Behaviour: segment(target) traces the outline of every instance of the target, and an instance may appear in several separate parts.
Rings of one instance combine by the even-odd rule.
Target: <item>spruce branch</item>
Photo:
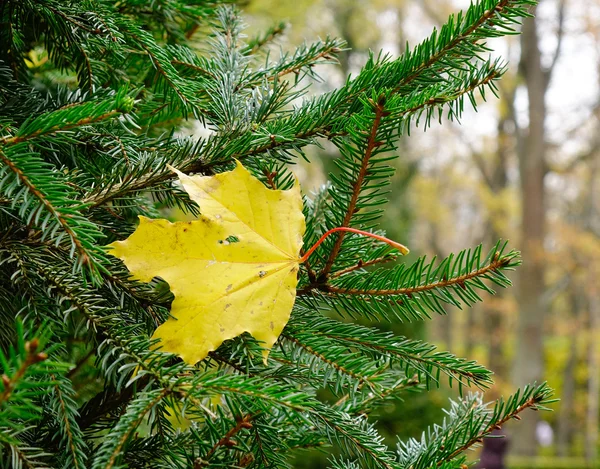
[[[0,406],[7,404],[10,399],[11,395],[18,385],[20,381],[24,378],[29,368],[36,364],[45,360],[49,357],[46,353],[38,351],[39,344],[39,340],[34,338],[30,341],[26,342],[24,346],[25,355],[24,359],[18,369],[10,376],[5,374],[9,372],[8,367],[8,363],[4,360],[4,356],[0,351],[0,357],[2,360],[2,365],[5,373],[3,374],[1,378],[2,384],[2,391],[0,394]]]
[[[5,150],[0,149],[0,161],[4,167],[0,169],[0,184],[4,192],[13,197],[13,206],[20,202],[19,215],[26,219],[27,223],[40,223],[43,237],[49,236],[58,243],[64,235],[68,236],[72,247],[70,255],[77,254],[78,260],[78,266],[87,266],[94,275],[97,267],[97,258],[103,258],[94,244],[96,239],[102,237],[96,226],[80,215],[80,205],[74,200],[67,197],[72,193],[69,187],[62,184],[56,172],[36,154],[25,150],[24,144],[20,144]],[[13,194],[19,186],[23,187],[15,197]],[[38,201],[37,206],[33,206],[32,198]],[[43,212],[48,213],[42,221]],[[50,223],[50,218],[54,219],[55,223]],[[56,233],[60,229],[63,233]]]
[[[265,46],[270,44],[280,36],[285,33],[287,27],[287,23],[281,22],[276,25],[268,29],[261,34],[254,37],[247,42],[243,52],[246,55],[251,55],[255,54]]]
[[[300,337],[310,342],[321,343],[321,348],[326,349],[334,344],[348,348],[356,349],[379,360],[386,360],[397,361],[404,367],[406,376],[411,376],[415,373],[423,378],[428,385],[430,380],[439,385],[441,372],[447,376],[450,384],[455,380],[459,383],[459,387],[475,385],[481,388],[487,388],[492,382],[492,373],[484,367],[473,361],[459,358],[447,352],[437,352],[435,346],[419,341],[407,339],[355,324],[347,324],[310,312],[307,308],[288,325],[287,334]]]
[[[386,115],[385,107],[386,99],[384,96],[380,96],[377,101],[372,103],[374,111],[374,117],[370,132],[368,136],[367,142],[361,165],[355,180],[352,186],[352,192],[341,226],[346,227],[350,226],[350,222],[355,213],[356,206],[363,184],[367,171],[372,153],[376,147],[382,145],[382,142],[377,139],[377,134],[382,118]],[[325,264],[319,275],[322,279],[327,277],[342,246],[345,233],[341,231],[338,235]]]
[[[77,423],[78,412],[76,411],[77,405],[74,399],[75,393],[69,381],[64,379],[59,379],[57,383],[54,387],[53,403],[54,411],[62,433],[61,445],[65,448],[68,456],[64,459],[63,464],[68,467],[72,467],[75,469],[83,469],[86,467],[88,447],[85,443],[83,434]],[[51,379],[55,380],[54,375]]]
[[[471,5],[464,15],[461,11],[456,18],[452,16],[439,32],[435,31],[433,35],[418,46],[412,51],[408,51],[400,61],[407,76],[401,78],[394,90],[399,92],[416,80],[420,78],[426,81],[425,75],[430,76],[435,74],[439,75],[455,67],[456,60],[466,61],[475,53],[485,51],[485,45],[477,46],[477,41],[487,37],[493,37],[505,34],[509,34],[513,31],[506,25],[518,23],[517,18],[529,17],[524,7],[536,4],[536,0],[483,0]],[[420,57],[427,57],[424,61],[419,62]],[[432,67],[439,63],[439,67]]]
[[[0,144],[9,145],[14,145],[43,136],[71,130],[108,120],[131,111],[134,103],[133,98],[129,97],[125,88],[116,93],[114,97],[110,97],[102,101],[92,100],[68,106],[55,111],[42,114],[23,123],[14,136],[0,138]]]
[[[121,451],[132,434],[137,428],[148,413],[153,409],[167,396],[172,392],[170,389],[159,389],[141,393],[129,404],[126,411],[120,419],[116,426],[112,429],[111,433],[100,446],[96,457],[92,465],[92,469],[109,469],[115,467],[117,460],[121,455]]]
[[[390,269],[378,269],[371,272],[361,273],[357,270],[324,283],[308,284],[297,290],[298,297],[307,304],[318,299],[340,310],[341,305],[347,313],[358,314],[374,318],[387,318],[390,312],[403,320],[419,320],[430,316],[430,312],[446,314],[443,303],[447,303],[460,308],[464,304],[469,306],[481,300],[478,289],[493,295],[494,291],[485,281],[504,288],[512,284],[503,272],[512,270],[520,264],[519,253],[515,251],[505,253],[506,243],[499,242],[484,258],[482,254],[482,245],[473,250],[463,250],[455,256],[451,255],[438,263],[435,258],[429,262],[423,257],[411,265],[402,264]],[[355,254],[344,252],[352,261]]]
[[[529,390],[492,412],[469,397],[452,406],[446,423],[396,458],[368,419],[382,405],[448,379],[451,384],[486,387],[491,374],[480,365],[424,343],[328,317],[334,311],[353,317],[414,319],[445,312],[443,303],[466,306],[480,300],[478,292],[511,284],[505,273],[518,264],[518,255],[499,244],[486,257],[479,247],[436,262],[421,258],[411,264],[380,267],[396,256],[378,225],[393,173],[396,142],[416,125],[427,128],[434,118],[460,118],[465,106],[496,92],[496,81],[505,70],[503,62],[487,59],[486,39],[512,33],[531,0],[480,0],[400,59],[371,55],[360,72],[338,89],[307,99],[304,78],[318,79],[315,64],[334,63],[345,43],[329,38],[300,46],[288,53],[270,47],[283,32],[282,23],[246,43],[239,11],[212,0],[141,2],[61,2],[57,0],[5,0],[0,11],[0,127],[0,360],[5,374],[0,383],[0,442],[3,460],[17,467],[57,466],[107,468],[122,466],[173,467],[286,467],[292,449],[337,445],[342,455],[335,467],[447,469],[463,463],[462,453],[494,427],[529,407],[542,408],[547,399],[536,400]],[[195,214],[201,209],[181,190],[167,164],[187,173],[216,174],[230,169],[234,159],[242,160],[249,171],[274,190],[286,190],[295,183],[288,164],[321,139],[328,139],[342,154],[331,180],[313,199],[305,198],[306,247],[333,230],[355,230],[352,235],[326,237],[316,250],[303,251],[294,310],[280,340],[263,363],[264,346],[246,334],[227,341],[194,367],[161,350],[159,341],[148,338],[168,317],[173,297],[166,283],[157,278],[146,285],[133,279],[123,265],[105,257],[101,245],[128,235],[139,215],[157,218],[163,208],[176,206]],[[49,357],[22,369],[29,356],[26,337],[37,337]],[[210,131],[206,137],[177,137],[192,114]],[[24,334],[14,315],[25,318],[28,331],[37,323],[48,324],[43,333]],[[185,418],[181,427],[170,420],[176,412]]]
[[[226,434],[213,445],[202,459],[193,468],[201,468],[210,465],[210,460],[214,453],[221,447],[228,447],[235,446],[235,441],[231,439],[238,433],[244,429],[252,429],[252,415],[248,414],[236,420],[236,425],[229,430]]]
[[[326,290],[331,293],[355,295],[373,295],[377,296],[394,295],[410,295],[426,291],[454,286],[458,286],[464,289],[468,281],[477,278],[487,278],[514,263],[515,257],[515,253],[510,253],[504,257],[500,257],[500,253],[497,251],[490,263],[472,271],[433,282],[415,286],[393,289],[366,289],[337,287],[333,285],[327,286]]]
[[[489,409],[487,405],[482,402],[480,394],[472,394],[461,400],[453,402],[442,424],[431,427],[425,432],[421,441],[413,439],[400,443],[398,449],[399,461],[402,467],[412,467],[416,469],[432,469],[438,467],[444,467],[444,464],[455,459],[469,448],[480,443],[484,437],[511,419],[520,419],[519,414],[527,409],[538,410],[547,410],[546,405],[554,401],[552,397],[552,391],[545,383],[538,386],[528,386],[509,397],[506,401],[502,399],[496,402],[493,409]]]
[[[355,380],[359,387],[366,385],[373,390],[376,386],[370,379],[370,377],[358,373],[342,365],[334,360],[328,358],[325,354],[318,351],[309,345],[303,342],[297,338],[284,333],[282,336],[283,337],[296,345],[300,347],[311,355],[317,358],[333,368],[337,371],[348,376],[352,379]],[[347,353],[345,359],[351,358],[351,361],[354,357]],[[366,372],[371,370],[362,370]]]

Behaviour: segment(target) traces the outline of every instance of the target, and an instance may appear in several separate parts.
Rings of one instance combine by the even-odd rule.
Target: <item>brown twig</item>
[[[199,73],[199,74],[210,78],[216,80],[216,78],[214,74],[203,68],[192,63],[178,60],[176,59],[172,59],[171,62],[172,65],[179,65],[193,70]]]
[[[292,73],[298,74],[302,68],[307,67],[312,67],[319,59],[332,60],[335,58],[330,54],[337,54],[343,51],[339,47],[333,46],[311,58],[310,62],[306,62],[289,67],[278,72],[276,75],[269,77],[269,80],[274,80],[276,76],[279,78]]]
[[[254,54],[261,48],[265,45],[272,41],[278,36],[282,34],[286,30],[281,24],[271,29],[270,33],[261,38],[255,40],[251,47],[248,47],[242,52],[246,55],[250,55]]]
[[[381,121],[384,116],[385,98],[381,95],[377,103],[373,103],[375,114],[361,166],[356,180],[353,185],[353,192],[344,217],[341,227],[348,227],[355,213],[356,206],[369,165],[370,159],[374,151],[380,143],[377,139],[377,134]],[[338,236],[331,251],[323,269],[319,276],[326,279],[334,263],[341,248],[344,239],[345,233],[341,232]]]
[[[368,261],[364,262],[361,260],[355,265],[342,270],[336,271],[329,276],[330,279],[337,278],[351,272],[370,266],[378,264],[390,262],[395,261],[398,257],[391,255],[387,255]]]
[[[38,352],[39,342],[37,338],[35,338],[30,341],[26,342],[25,346],[26,356],[18,370],[11,376],[4,374],[1,377],[2,384],[4,389],[0,395],[0,404],[1,404],[7,401],[16,387],[18,383],[24,376],[28,368],[33,365],[47,359],[48,355],[43,352]]]
[[[90,265],[90,258],[86,250],[81,241],[67,221],[66,217],[59,211],[54,206],[38,188],[33,183],[21,169],[10,159],[6,156],[4,152],[0,151],[0,160],[12,171],[23,186],[25,186],[56,219],[64,231],[70,238],[79,256],[80,261],[82,265]]]
[[[208,466],[210,459],[218,449],[218,448],[223,446],[228,447],[233,447],[237,446],[237,442],[232,438],[243,429],[250,429],[254,427],[251,422],[252,418],[252,414],[247,414],[236,422],[235,427],[231,428],[221,439],[214,444],[203,458],[198,458],[194,463],[194,469],[200,469]]]
[[[65,378],[71,379],[81,368],[95,352],[96,351],[95,347],[92,347],[86,354],[86,355],[77,362],[75,367],[70,370],[69,371],[65,376],[67,377]]]
[[[329,293],[340,294],[363,295],[374,295],[378,296],[393,295],[407,295],[449,286],[454,285],[459,285],[464,286],[465,282],[476,277],[482,276],[489,272],[493,272],[507,264],[511,260],[505,257],[503,258],[496,258],[488,265],[479,269],[466,274],[449,279],[442,280],[429,284],[421,285],[414,287],[408,287],[396,289],[364,289],[342,288],[331,285],[327,285],[327,290]]]
[[[28,135],[7,137],[0,138],[0,144],[13,145],[38,137],[38,136],[61,131],[67,131],[84,125],[88,125],[97,122],[110,118],[122,113],[122,111],[116,109],[96,117],[89,117],[83,118],[76,122],[62,126],[60,123],[47,129],[40,129]]]

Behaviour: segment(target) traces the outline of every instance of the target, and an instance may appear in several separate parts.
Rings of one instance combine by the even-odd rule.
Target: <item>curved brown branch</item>
[[[230,447],[236,446],[236,442],[232,438],[243,429],[250,429],[254,427],[251,422],[252,418],[251,414],[247,414],[236,422],[235,427],[231,428],[226,434],[211,447],[203,459],[199,458],[194,462],[194,469],[206,467],[209,465],[209,461],[219,447],[223,446]]]
[[[391,295],[407,295],[446,287],[454,285],[464,286],[465,282],[473,278],[483,276],[490,272],[494,272],[500,268],[504,267],[511,259],[507,257],[502,258],[496,258],[486,266],[466,274],[432,283],[413,287],[408,287],[396,289],[365,289],[343,288],[331,285],[327,285],[327,292],[337,294],[364,295],[382,296]]]

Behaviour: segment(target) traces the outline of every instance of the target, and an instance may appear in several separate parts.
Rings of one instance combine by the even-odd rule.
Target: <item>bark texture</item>
[[[523,386],[529,383],[542,381],[544,374],[543,333],[544,329],[545,307],[542,297],[545,289],[544,278],[545,271],[544,250],[544,240],[546,220],[546,211],[544,181],[546,169],[546,141],[545,130],[546,108],[545,98],[549,77],[549,72],[542,67],[537,22],[537,18],[530,18],[524,22],[521,40],[521,60],[520,69],[527,91],[529,102],[528,116],[529,124],[523,135],[523,140],[518,152],[520,169],[522,214],[520,247],[521,245],[523,260],[518,283],[519,317],[518,321],[516,358],[513,367],[513,383],[518,386]],[[537,451],[535,432],[537,413],[531,413],[512,428],[514,453],[524,456],[534,456]]]

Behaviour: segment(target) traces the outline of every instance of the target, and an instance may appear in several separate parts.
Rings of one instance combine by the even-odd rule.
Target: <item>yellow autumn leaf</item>
[[[234,170],[214,176],[190,176],[177,172],[181,182],[191,199],[199,203],[201,214],[195,221],[172,223],[166,220],[141,217],[139,226],[128,239],[112,243],[110,253],[122,260],[135,278],[146,283],[157,275],[168,282],[175,297],[171,312],[173,317],[157,328],[153,337],[161,339],[161,350],[178,354],[187,363],[193,364],[203,359],[224,341],[248,331],[268,349],[273,346],[288,320],[295,300],[300,251],[305,228],[299,184],[286,191],[268,189],[239,163]]]

